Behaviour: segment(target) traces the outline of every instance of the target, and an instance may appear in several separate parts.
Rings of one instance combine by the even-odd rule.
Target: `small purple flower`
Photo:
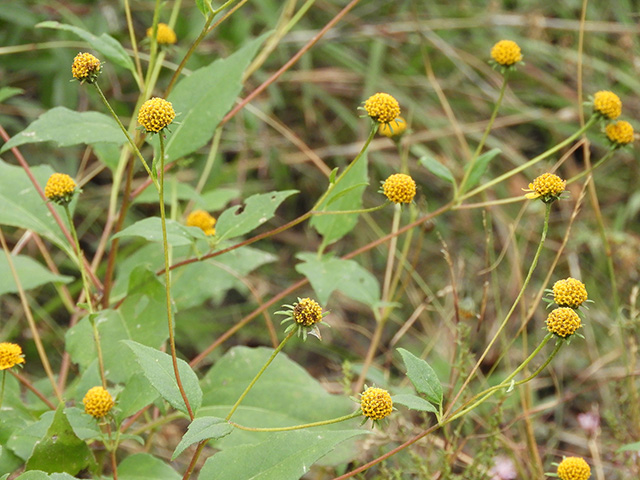
[[[577,415],[577,420],[580,426],[584,431],[590,435],[595,435],[599,429],[600,421],[600,417],[597,412],[592,410],[593,411],[582,413]]]
[[[509,458],[505,456],[497,456],[494,460],[494,466],[490,469],[489,474],[492,475],[491,480],[512,480],[516,479],[517,475],[516,469],[513,461]]]

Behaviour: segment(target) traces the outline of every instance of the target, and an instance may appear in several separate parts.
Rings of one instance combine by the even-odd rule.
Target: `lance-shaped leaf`
[[[401,355],[407,371],[407,375],[418,392],[424,394],[429,402],[435,405],[441,405],[443,398],[443,390],[440,382],[435,372],[427,362],[417,357],[408,351],[402,348],[396,349]]]

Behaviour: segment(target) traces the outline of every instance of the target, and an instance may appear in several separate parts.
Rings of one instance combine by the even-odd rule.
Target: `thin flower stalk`
[[[567,180],[567,184],[570,184],[584,177],[584,176],[592,174],[593,171],[600,166],[616,152],[613,150],[611,150],[606,154],[591,167],[576,175]]]
[[[551,207],[552,203],[547,203],[545,206],[545,213],[543,229],[538,247],[533,259],[530,267],[519,293],[510,309],[491,340],[476,363],[452,401],[445,415],[446,416],[469,383],[482,362],[506,326],[507,323],[520,301],[536,267],[545,241],[548,230]]]
[[[505,93],[509,75],[509,70],[504,75],[500,91],[491,116],[480,141],[466,169],[462,180],[457,190],[458,194],[463,194],[467,182],[475,164],[483,148],[494,123]]]
[[[169,340],[170,349],[174,373],[177,385],[186,407],[191,421],[195,417],[183,386],[178,367],[174,330],[171,297],[171,282],[170,269],[169,248],[167,236],[166,219],[164,199],[164,165],[165,151],[164,138],[162,132],[158,135],[160,143],[160,152],[158,192],[160,210],[163,242],[166,302],[167,312]]]
[[[350,414],[339,417],[333,419],[298,425],[285,427],[272,427],[268,428],[243,426],[231,421],[227,422],[231,425],[241,430],[257,432],[277,432],[298,430],[308,428],[333,424],[356,418],[362,417],[362,411],[358,410]]]

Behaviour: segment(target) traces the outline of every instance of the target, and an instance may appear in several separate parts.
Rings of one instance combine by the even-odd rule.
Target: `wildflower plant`
[[[0,100],[5,117],[0,165],[0,234],[5,342],[0,343],[1,395],[0,473],[36,470],[78,476],[129,478],[137,465],[153,478],[257,478],[277,471],[282,480],[316,476],[317,464],[336,479],[409,472],[448,475],[463,451],[472,459],[461,475],[471,478],[491,470],[496,459],[511,459],[526,478],[543,478],[548,450],[540,450],[547,405],[563,409],[563,391],[573,383],[545,381],[565,349],[595,369],[600,351],[621,352],[604,363],[620,367],[619,395],[596,395],[601,385],[583,375],[572,397],[581,404],[603,402],[602,410],[640,419],[635,372],[637,289],[634,282],[635,238],[628,210],[638,168],[625,147],[634,141],[633,119],[620,120],[634,69],[617,65],[609,80],[598,74],[572,78],[572,65],[597,65],[596,74],[620,47],[592,60],[579,42],[542,47],[557,32],[496,42],[483,24],[465,33],[443,21],[436,35],[395,32],[408,15],[397,4],[384,9],[392,29],[358,37],[357,48],[340,27],[349,18],[370,19],[367,7],[351,1],[326,15],[307,4],[262,5],[258,22],[246,2],[231,0],[215,6],[207,2],[158,2],[149,10],[133,10],[126,1],[117,12],[123,22],[98,33],[77,23],[40,22],[37,37],[18,40],[24,25],[8,25]],[[582,457],[568,457],[556,466],[560,480],[586,480],[592,470]],[[606,415],[597,434],[635,442],[622,428],[612,436]],[[424,449],[424,438],[435,434],[447,439],[446,449]],[[615,318],[605,326],[585,316],[593,298],[599,318]],[[589,356],[569,342],[583,333],[589,341]],[[606,161],[618,163],[608,176],[595,169]],[[101,25],[101,13],[88,11],[87,25]],[[573,426],[569,413],[563,419],[552,431]],[[561,270],[581,272],[581,279],[557,276]],[[542,392],[556,401],[532,405]],[[370,421],[382,430],[371,436],[364,425]],[[525,55],[531,68],[515,74]],[[327,308],[331,308],[331,330],[324,330]],[[540,309],[545,285],[549,310]],[[583,92],[596,92],[584,107]],[[92,52],[77,52],[79,40]],[[632,98],[623,113],[634,112]],[[616,224],[615,244],[608,228]],[[130,440],[146,444],[143,453]],[[329,33],[334,43],[318,42]]]

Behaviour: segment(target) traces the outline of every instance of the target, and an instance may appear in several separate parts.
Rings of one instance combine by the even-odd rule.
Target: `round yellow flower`
[[[621,115],[622,103],[619,97],[611,91],[597,91],[594,96],[594,111],[599,114],[610,119],[615,119]]]
[[[405,119],[401,117],[397,117],[394,121],[387,123],[380,124],[378,130],[379,134],[390,138],[393,137],[398,137],[402,135],[406,131],[407,125]]]
[[[624,146],[634,141],[634,130],[631,124],[626,121],[618,121],[618,122],[607,125],[605,129],[606,136],[614,146]]]
[[[2,342],[0,345],[0,370],[5,370],[11,368],[16,365],[25,363],[24,357],[20,346],[16,344],[7,342]]]
[[[177,37],[173,29],[168,25],[164,23],[158,23],[157,28],[157,43],[161,45],[169,45],[177,43]],[[153,33],[153,27],[148,28],[146,33],[147,37],[151,38]]]
[[[67,205],[72,199],[73,195],[75,192],[76,184],[72,178],[69,175],[60,173],[54,173],[49,178],[45,187],[44,193],[48,200],[49,200],[60,205]]]
[[[416,193],[416,182],[408,175],[399,173],[401,174],[394,174],[388,177],[382,186],[382,190],[385,196],[392,202],[397,204],[402,203],[411,203]]]
[[[172,123],[172,122],[175,117],[175,112],[171,103],[164,99],[155,97],[144,102],[139,111],[138,116],[138,122],[145,128],[148,133],[158,133]]]
[[[93,83],[97,78],[101,70],[101,61],[89,53],[84,53],[80,52],[74,59],[72,65],[72,73],[73,77],[83,82]]]
[[[525,191],[530,192],[525,195],[526,198],[531,199],[541,198],[544,203],[549,203],[557,199],[564,192],[566,185],[566,181],[554,174],[549,173],[545,173],[534,179],[534,180]]]
[[[361,409],[364,416],[373,420],[380,420],[391,414],[393,409],[393,402],[390,395],[386,390],[380,388],[368,387],[361,395]]]
[[[107,415],[114,405],[113,399],[109,392],[101,386],[97,386],[88,390],[83,399],[84,409],[86,413],[96,418],[101,418]]]
[[[400,109],[399,104],[393,96],[385,93],[377,93],[367,99],[364,104],[364,108],[367,113],[372,119],[381,124],[387,124],[395,120],[400,114]]]
[[[494,45],[491,50],[491,57],[499,65],[506,67],[513,65],[522,60],[521,50],[516,42],[509,40],[501,40]]]
[[[586,288],[584,284],[578,280],[571,277],[565,279],[556,281],[552,288],[555,303],[559,306],[564,307],[577,308],[588,299]]]
[[[296,303],[295,302],[292,316],[296,323],[305,326],[311,326],[321,321],[322,321],[323,315],[322,309],[317,302],[309,298],[305,298]]]
[[[587,462],[583,458],[577,457],[567,457],[562,460],[562,462],[558,465],[557,472],[558,477],[562,480],[588,480],[591,474],[590,468]]]
[[[573,334],[581,327],[581,319],[572,308],[565,307],[561,307],[553,310],[548,316],[546,322],[548,331],[564,338]]]
[[[215,230],[214,226],[217,220],[207,212],[203,210],[195,210],[189,214],[186,221],[187,226],[195,227],[199,227],[205,234],[210,236],[215,235]]]

